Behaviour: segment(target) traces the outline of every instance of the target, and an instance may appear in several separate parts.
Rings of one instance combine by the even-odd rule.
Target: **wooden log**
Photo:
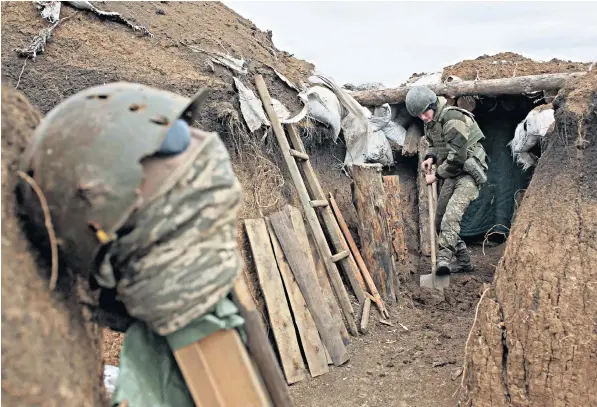
[[[284,288],[264,219],[245,219],[245,225],[257,271],[259,282],[265,299],[271,327],[275,338],[282,365],[288,385],[305,379],[304,365],[300,350],[294,325],[287,300],[284,292]]]
[[[383,318],[389,318],[389,315],[383,301],[380,296],[371,276],[354,240],[339,208],[332,194],[330,192],[330,202],[340,227],[347,241],[351,251],[359,267],[365,284],[372,296]]]
[[[399,175],[383,176],[383,184],[387,199],[386,202],[386,207],[388,215],[388,225],[391,237],[393,251],[397,266],[397,273],[401,275],[403,280],[407,280],[411,273],[416,272],[416,270],[412,270],[411,265],[410,258],[406,244],[404,232],[405,228],[402,205]],[[398,278],[395,282],[398,283]]]
[[[312,377],[316,377],[329,371],[325,352],[325,348],[321,340],[315,324],[298,285],[291,271],[282,249],[271,225],[271,221],[266,218],[266,221],[274,252],[283,282],[285,287],[298,331],[309,370]]]
[[[329,247],[322,228],[315,211],[310,205],[311,199],[302,178],[295,160],[290,154],[290,146],[272,103],[271,97],[262,76],[256,74],[255,79],[256,87],[263,103],[264,108],[270,120],[294,184],[296,188],[310,227],[312,231],[318,247],[321,253],[333,288],[338,298],[340,306],[343,312],[353,334],[357,335],[354,312],[349,296],[343,284],[336,264],[331,261],[332,254]],[[354,334],[351,328],[354,327]]]
[[[385,203],[386,195],[384,191],[381,173],[382,166],[378,164],[352,165],[352,172],[354,183],[353,191],[354,195],[353,200],[355,204],[359,221],[358,226],[359,235],[361,240],[361,250],[364,261],[383,300],[387,303],[393,303],[395,299],[394,280],[395,269],[391,246],[391,240],[388,225],[388,216]]]
[[[331,209],[326,204],[326,208],[318,210],[322,219],[331,243],[337,254],[348,249],[346,241],[340,229]],[[362,281],[359,281],[359,269],[353,257],[350,256],[338,263],[346,276],[357,299],[362,303],[365,298],[364,293],[365,287]],[[315,200],[327,202],[325,194],[321,186],[313,169],[310,161],[299,163],[305,176],[306,186],[311,196]],[[304,153],[305,150],[302,142],[293,125],[287,125],[287,128],[290,140],[295,149]]]
[[[455,98],[459,96],[471,95],[484,96],[515,95],[548,90],[557,90],[563,87],[566,81],[578,78],[587,72],[577,72],[575,73],[561,73],[536,75],[486,80],[443,83],[428,86],[438,95],[449,95]],[[377,106],[387,103],[404,103],[409,86],[399,88],[352,92],[351,96],[362,105]]]
[[[368,328],[368,324],[370,317],[371,299],[367,297],[363,305],[362,310],[360,326],[360,332],[363,334],[367,333]]]
[[[297,232],[293,225],[289,212],[285,210],[271,215],[271,223],[295,278],[300,288],[324,343],[333,361],[336,366],[343,364],[349,359],[348,353],[332,317],[326,305],[322,290],[318,283],[312,259],[308,252],[300,243]]]
[[[417,122],[413,122],[407,129],[405,137],[404,144],[402,148],[402,156],[413,156],[417,154],[420,140],[423,134],[422,130],[420,126]]]
[[[260,373],[268,393],[274,406],[291,407],[291,402],[286,383],[279,363],[271,346],[260,314],[255,304],[243,275],[241,275],[236,279],[232,293],[233,299],[239,309],[241,315],[245,321],[244,328],[246,333],[248,349]]]
[[[320,286],[322,289],[331,314],[333,318],[337,323],[340,335],[342,338],[345,345],[350,344],[350,337],[343,319],[341,310],[328,278],[325,266],[318,249],[314,241],[311,231],[306,229],[302,223],[297,220],[293,219],[293,224],[299,233],[299,240],[304,247],[310,247],[316,271]],[[307,242],[303,241],[304,237],[302,236],[307,236]],[[291,218],[295,216],[293,211],[291,214]]]

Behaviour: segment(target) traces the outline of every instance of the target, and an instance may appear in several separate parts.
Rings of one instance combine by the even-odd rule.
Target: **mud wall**
[[[98,340],[89,338],[94,329],[82,316],[75,285],[72,281],[60,280],[58,289],[53,293],[48,290],[49,267],[30,246],[20,227],[16,212],[13,188],[16,180],[17,162],[41,116],[31,105],[22,93],[3,83],[2,88],[2,349],[2,405],[9,407],[52,405],[93,407],[101,405],[103,392]]]
[[[597,405],[597,356],[595,352],[597,345],[597,251],[595,244],[597,223],[597,73],[591,73],[585,78],[564,88],[554,103],[557,127],[551,136],[517,214],[503,257],[498,266],[494,283],[482,301],[467,352],[464,401],[470,406],[592,406]]]

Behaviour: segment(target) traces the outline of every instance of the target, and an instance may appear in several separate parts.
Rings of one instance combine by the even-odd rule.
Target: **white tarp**
[[[253,132],[264,126],[272,126],[264,109],[260,98],[254,94],[254,92],[242,83],[239,79],[235,77],[234,82],[238,91],[241,110],[242,115],[250,131]],[[282,124],[291,123],[296,123],[303,119],[307,113],[307,100],[299,95],[299,97],[304,104],[303,108],[297,115],[293,117],[286,107],[279,101],[273,98],[272,99],[273,108],[277,116]]]
[[[520,124],[516,127],[514,138],[508,144],[516,161],[523,166],[523,171],[531,167],[536,165],[537,159],[533,154],[529,152],[553,127],[555,122],[554,111],[551,105],[545,105],[534,108]]]

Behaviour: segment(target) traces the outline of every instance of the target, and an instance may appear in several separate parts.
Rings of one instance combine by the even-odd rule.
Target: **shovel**
[[[449,286],[450,276],[448,275],[436,276],[436,242],[435,217],[435,206],[437,203],[437,183],[435,182],[432,184],[427,185],[428,202],[429,210],[429,228],[431,252],[431,264],[432,270],[431,274],[425,274],[420,276],[420,286],[430,288],[437,289],[441,291],[445,288]]]

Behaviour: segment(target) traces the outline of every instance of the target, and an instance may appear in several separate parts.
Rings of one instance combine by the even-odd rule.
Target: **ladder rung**
[[[327,200],[314,200],[310,201],[311,208],[326,207],[329,205]]]
[[[309,160],[309,156],[305,153],[298,151],[299,150],[290,149],[290,155],[305,161]]]
[[[345,250],[332,256],[331,257],[331,261],[335,263],[348,257],[349,255],[349,251],[347,250]]]

